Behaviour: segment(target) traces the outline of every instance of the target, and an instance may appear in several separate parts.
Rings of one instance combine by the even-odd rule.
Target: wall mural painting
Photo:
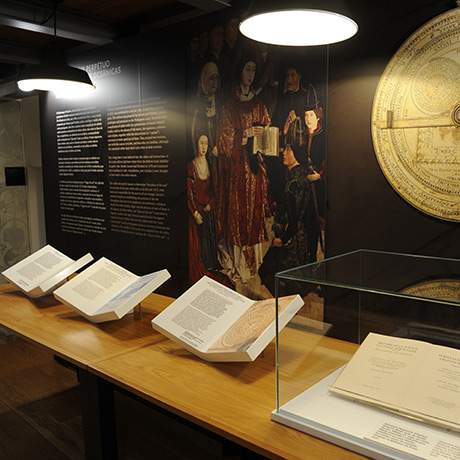
[[[188,70],[189,158],[187,177],[189,224],[189,282],[194,283],[205,274],[254,299],[274,297],[274,275],[277,271],[313,262],[323,256],[324,246],[326,155],[325,143],[327,90],[327,56],[325,48],[291,49],[266,45],[244,39],[238,32],[239,18],[232,18],[220,24],[216,24],[192,37],[189,46]]]

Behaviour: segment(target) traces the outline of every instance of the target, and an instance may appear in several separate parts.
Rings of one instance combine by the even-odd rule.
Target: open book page
[[[170,336],[175,337],[199,351],[206,352],[211,345],[252,305],[253,301],[209,278],[204,276],[166,309],[152,320],[152,326],[156,328]]]
[[[264,332],[269,327],[274,323],[276,314],[275,303],[275,298],[254,302],[249,308],[208,350],[208,352],[246,352]],[[279,299],[279,315],[281,316],[291,302],[296,296],[284,297]]]
[[[63,282],[70,276],[94,260],[93,256],[89,253],[84,256],[73,262],[62,270],[50,278],[49,278],[40,284],[40,288],[43,293],[48,293],[54,289]]]
[[[272,156],[279,156],[279,128],[275,127],[267,126],[266,127],[260,126],[255,126],[254,129],[254,134],[253,153],[255,154],[259,152],[265,155]]]
[[[123,307],[126,303],[131,301],[135,297],[137,293],[141,292],[147,285],[152,284],[152,291],[164,282],[165,278],[169,278],[169,274],[166,269],[140,277],[115,296],[100,309],[94,313],[99,314],[117,310]],[[154,280],[158,280],[157,284]],[[141,298],[145,298],[144,294]]]
[[[416,379],[412,378],[411,385],[408,385],[404,396],[404,406],[416,415],[420,414],[425,420],[430,420],[435,424],[437,419],[454,424],[450,427],[460,432],[460,350],[436,345],[429,345],[430,352],[426,354]]]
[[[43,282],[65,268],[73,262],[73,260],[51,246],[47,245],[3,272],[4,276],[22,289],[27,292],[37,287]]]
[[[379,406],[439,425],[460,430],[460,351],[415,340],[399,338],[370,333],[366,339],[330,389],[335,393]]]
[[[139,278],[134,274],[105,258],[102,258],[54,292],[55,297],[63,302],[75,307],[88,315],[93,315],[104,306],[113,298]]]
[[[366,396],[377,401],[387,402],[396,407],[403,405],[405,395],[404,386],[414,378],[426,357],[426,351],[427,343],[408,339],[402,339],[378,334],[370,333],[360,347],[332,387],[331,391],[340,390],[353,394]]]
[[[455,433],[419,422],[370,405],[360,404],[352,400],[339,397],[328,391],[330,387],[343,369],[339,368],[335,371],[280,407],[281,418],[275,413],[273,418],[286,424],[285,420],[280,419],[286,415],[291,419],[302,420],[303,431],[316,436],[337,443],[339,439],[342,446],[355,450],[357,446],[367,448],[367,452],[359,451],[366,454],[370,458],[396,458],[440,460],[450,460],[457,459],[460,452],[460,437]],[[380,453],[384,445],[392,449],[384,455]],[[411,455],[406,456],[402,452]]]

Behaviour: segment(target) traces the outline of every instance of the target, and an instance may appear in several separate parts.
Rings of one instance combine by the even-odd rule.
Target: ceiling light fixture
[[[258,1],[254,0],[246,16],[240,24],[240,32],[245,36],[253,40],[274,45],[297,46],[311,46],[331,44],[349,39],[357,33],[359,27],[354,20],[350,18],[349,13],[342,0],[312,0],[276,2],[265,0]]]
[[[56,44],[57,40],[56,27],[57,6],[60,1],[56,0],[54,4],[53,17],[54,15],[54,31],[53,50],[47,53],[47,59],[41,65],[29,66],[21,73],[17,83],[21,91],[29,92],[34,90],[49,91],[53,92],[57,98],[77,98],[90,95],[96,89],[86,71],[67,65],[64,58],[58,50]]]

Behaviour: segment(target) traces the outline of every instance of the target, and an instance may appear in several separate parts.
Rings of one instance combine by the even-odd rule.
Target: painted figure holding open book
[[[301,49],[297,50],[257,44],[238,33],[238,9],[229,15],[203,22],[206,32],[195,30],[193,48],[190,58],[189,124],[190,144],[196,147],[199,135],[206,134],[208,138],[208,152],[207,159],[210,181],[209,190],[212,198],[211,213],[215,218],[214,244],[218,261],[216,270],[206,270],[200,245],[203,240],[198,232],[203,228],[189,211],[190,233],[190,273],[189,282],[193,283],[204,273],[252,299],[273,298],[273,279],[279,265],[272,261],[272,254],[289,254],[284,260],[286,268],[308,262],[322,256],[318,246],[324,247],[321,231],[325,209],[324,191],[325,125],[320,101],[326,101],[327,54],[320,50]],[[300,167],[289,170],[284,161],[283,150],[291,133],[296,134]],[[209,32],[209,49],[200,47],[198,37],[206,39]],[[195,187],[191,173],[195,174],[192,162],[189,166],[189,187]],[[285,209],[286,205],[295,210],[288,219]],[[287,241],[274,240],[274,229],[280,230],[276,236]],[[279,225],[272,226],[276,215]],[[295,236],[291,238],[285,235],[292,231]],[[306,210],[304,199],[307,195],[308,205]],[[222,29],[225,33],[222,47]],[[290,251],[294,245],[298,249]]]
[[[241,60],[237,72],[237,83],[231,96],[223,108],[219,134],[218,151],[224,165],[221,181],[219,200],[219,234],[221,263],[225,273],[237,286],[238,292],[245,292],[244,286],[251,280],[251,286],[260,285],[260,278],[257,284],[258,270],[269,245],[268,220],[271,215],[269,203],[267,171],[261,155],[252,153],[252,146],[254,135],[257,131],[256,125],[263,127],[270,124],[270,117],[266,107],[255,94],[253,87],[257,70],[256,58],[246,57]]]

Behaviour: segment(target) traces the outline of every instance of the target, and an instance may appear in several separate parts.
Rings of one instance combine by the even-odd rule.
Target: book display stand
[[[142,304],[140,303],[134,307],[133,312],[133,316],[134,320],[139,321],[141,321],[143,318],[143,313]]]
[[[458,318],[460,303],[460,261],[456,260],[375,251],[361,250],[276,274],[277,298],[295,292],[301,293],[307,306],[312,293],[323,300],[324,320],[315,324],[308,316],[308,308],[294,316],[284,329],[277,330],[277,402],[271,419],[372,458],[385,459],[445,459],[458,458],[460,451],[460,338]],[[336,340],[337,348],[330,346],[331,340]],[[294,354],[300,347],[304,352]],[[343,339],[350,343],[345,348]]]

